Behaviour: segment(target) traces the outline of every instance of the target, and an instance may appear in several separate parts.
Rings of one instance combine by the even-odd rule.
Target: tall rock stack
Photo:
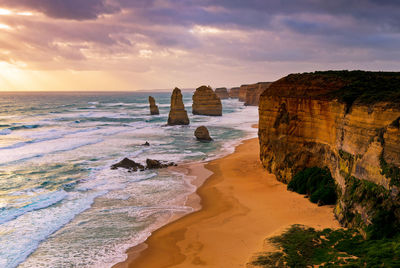
[[[155,103],[155,99],[151,96],[149,96],[150,112],[151,115],[159,115],[159,111],[158,107]]]
[[[182,94],[180,89],[179,88],[175,88],[172,93],[171,98],[171,103],[169,115],[168,120],[168,125],[188,125],[189,123],[189,119],[182,100]]]
[[[264,92],[264,90],[268,88],[272,83],[273,82],[259,82],[259,83],[252,85],[250,85],[248,86],[246,91],[245,106],[258,106],[259,104],[260,95]]]
[[[239,96],[239,91],[240,87],[234,87],[230,89],[229,92],[229,97],[232,98],[238,98]]]
[[[222,116],[222,106],[221,101],[220,99],[210,87],[204,86],[200,86],[202,87],[197,88],[194,94],[192,100],[193,98],[192,113],[195,114],[199,115],[218,116]]]
[[[227,99],[229,98],[229,94],[228,93],[227,88],[223,87],[221,88],[217,88],[216,87],[215,92],[220,99]]]

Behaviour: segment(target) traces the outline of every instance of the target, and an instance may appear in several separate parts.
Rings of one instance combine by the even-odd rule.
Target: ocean
[[[0,95],[0,267],[108,267],[126,258],[125,250],[144,241],[156,229],[168,222],[171,216],[189,213],[194,210],[185,204],[186,197],[196,191],[191,177],[172,169],[149,170],[141,172],[128,172],[122,169],[111,170],[110,166],[126,157],[142,163],[148,158],[184,164],[194,162],[203,162],[218,158],[233,152],[234,148],[241,140],[256,136],[256,130],[250,126],[258,121],[258,107],[246,107],[236,99],[223,100],[223,117],[210,117],[191,114],[192,92],[183,92],[184,103],[190,119],[190,126],[166,126],[170,102],[170,93],[77,92],[71,93],[4,93]],[[193,135],[195,128],[202,125],[207,126],[214,141],[209,143],[197,142]],[[149,116],[148,95],[155,97],[161,115]],[[147,147],[142,145],[147,141],[152,145]]]

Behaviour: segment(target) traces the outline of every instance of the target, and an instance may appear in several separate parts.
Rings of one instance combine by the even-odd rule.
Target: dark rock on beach
[[[135,171],[139,170],[142,171],[144,170],[144,166],[143,165],[132,160],[127,158],[124,158],[123,160],[111,166],[111,169],[124,168],[129,170],[130,171]]]
[[[165,164],[158,160],[150,159],[146,159],[146,165],[147,165],[146,169],[156,169],[165,168],[170,166],[174,166],[175,164],[173,162],[167,163]]]

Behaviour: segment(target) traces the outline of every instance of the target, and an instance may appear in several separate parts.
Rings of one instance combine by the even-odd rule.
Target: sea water
[[[185,205],[185,198],[197,189],[191,184],[192,178],[171,169],[149,170],[141,172],[128,172],[122,169],[111,170],[109,166],[127,157],[143,164],[147,158],[173,162],[178,164],[211,160],[233,152],[235,145],[245,138],[254,137],[257,131],[250,126],[258,121],[257,107],[245,107],[242,102],[233,99],[223,100],[223,117],[213,117],[191,115],[192,92],[183,93],[184,103],[190,119],[190,126],[166,126],[170,103],[170,93],[115,93],[0,93],[0,267],[108,267],[126,258],[125,250],[142,242],[156,229],[162,226],[174,215],[181,215],[192,212],[193,208]],[[193,135],[195,128],[201,125],[207,126],[214,141],[209,143],[197,142]],[[148,95],[155,96],[161,115],[149,116]],[[142,146],[147,140],[151,146]]]

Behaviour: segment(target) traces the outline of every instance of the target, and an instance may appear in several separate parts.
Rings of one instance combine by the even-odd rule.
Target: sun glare
[[[6,9],[0,8],[0,15],[9,15],[13,13],[11,11]]]
[[[6,30],[10,30],[13,29],[9,26],[5,24],[0,24],[0,31],[1,29]]]

